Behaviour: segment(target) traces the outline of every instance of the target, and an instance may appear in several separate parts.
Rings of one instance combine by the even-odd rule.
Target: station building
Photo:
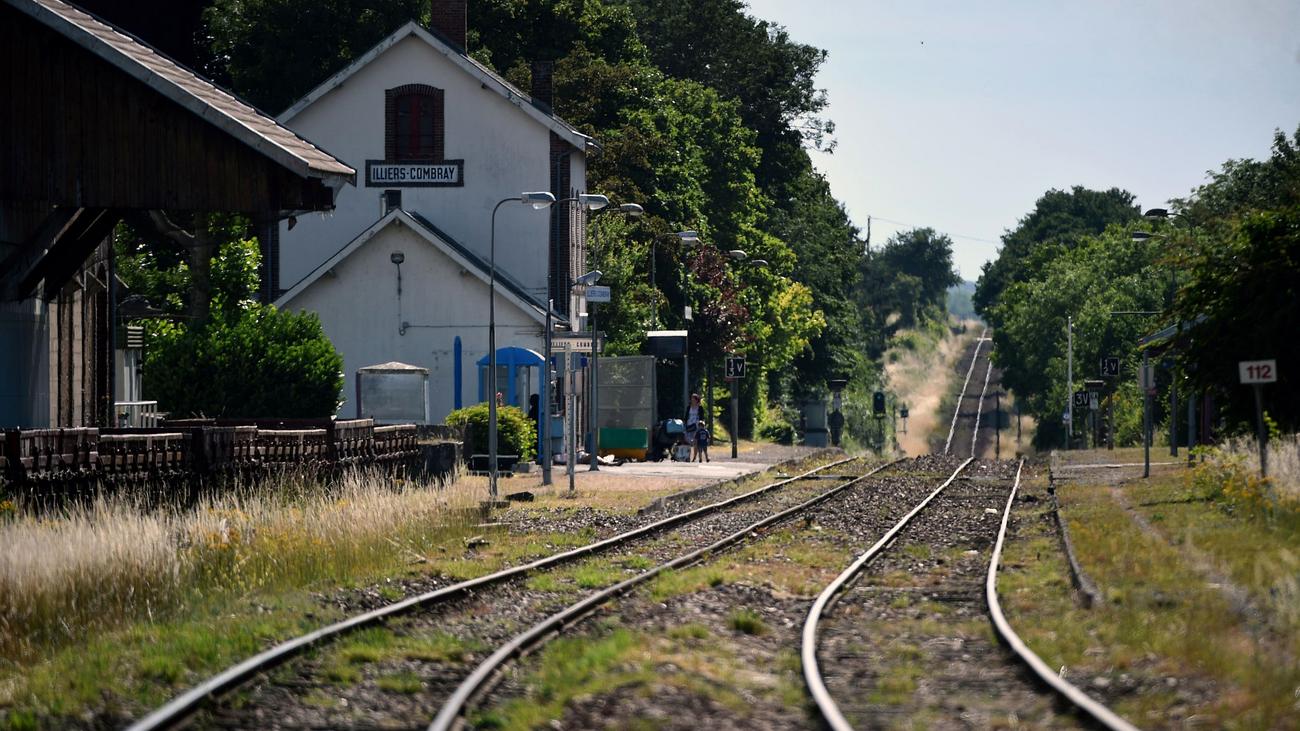
[[[283,221],[265,247],[278,307],[315,312],[345,361],[344,416],[358,415],[354,379],[357,368],[395,361],[429,369],[428,414],[437,423],[452,409],[483,401],[488,349],[488,291],[494,211],[497,300],[498,387],[509,403],[527,408],[529,395],[541,391],[543,338],[548,307],[563,327],[586,307],[569,283],[587,270],[583,210],[571,202],[540,211],[507,199],[531,191],[547,191],[562,201],[586,192],[586,156],[597,143],[553,114],[549,66],[534,63],[531,94],[523,92],[465,54],[466,2],[434,0],[431,29],[409,22],[290,107],[277,121],[322,145],[362,173],[356,188],[340,191],[333,212]]]

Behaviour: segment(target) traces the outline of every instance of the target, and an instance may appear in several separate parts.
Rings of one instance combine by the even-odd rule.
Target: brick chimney
[[[467,0],[430,0],[430,27],[462,51],[466,49],[467,16]]]
[[[531,65],[531,87],[530,91],[534,104],[548,112],[552,111],[554,95],[553,81],[554,61],[533,61]]]

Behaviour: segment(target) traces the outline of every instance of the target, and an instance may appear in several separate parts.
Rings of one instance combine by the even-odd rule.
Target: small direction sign
[[[1084,409],[1089,407],[1089,392],[1081,390],[1073,392],[1073,405],[1075,408]]]
[[[738,356],[727,357],[725,364],[725,378],[728,380],[737,380],[745,378],[745,358]]]
[[[1277,373],[1276,360],[1244,361],[1239,362],[1239,368],[1240,384],[1257,384],[1272,383],[1277,381]]]
[[[1119,376],[1120,370],[1120,358],[1111,356],[1113,357],[1105,357],[1101,359],[1101,366],[1100,371],[1102,377],[1113,378]]]
[[[611,288],[607,286],[601,286],[594,285],[586,287],[586,298],[588,303],[607,303],[611,302]]]

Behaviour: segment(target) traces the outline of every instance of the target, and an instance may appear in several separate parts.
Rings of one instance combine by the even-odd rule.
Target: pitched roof
[[[444,253],[462,268],[478,277],[485,284],[489,283],[491,270],[489,263],[438,228],[421,215],[396,208],[377,221],[303,278],[274,302],[277,307],[284,307],[326,273],[344,260],[388,226],[396,224],[405,225]],[[498,267],[496,271],[498,290],[509,301],[539,322],[544,324],[546,309],[518,281]],[[564,317],[553,312],[552,319],[557,323],[566,321]]]
[[[424,28],[414,21],[409,21],[343,69],[326,80],[278,116],[280,123],[287,123],[300,112],[334,89],[344,85],[348,79],[384,52],[409,36],[415,36],[446,57],[454,64],[475,78],[486,88],[495,92],[575,147],[585,151],[589,148],[600,149],[594,138],[584,134],[552,112],[537,106],[531,97],[436,34]]]
[[[164,56],[127,33],[62,0],[3,0],[10,5],[239,140],[301,177],[320,177],[336,185],[355,182],[356,171],[248,104]]]

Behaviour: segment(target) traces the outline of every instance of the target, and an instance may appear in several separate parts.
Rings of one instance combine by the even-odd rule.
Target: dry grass
[[[934,348],[921,348],[913,350],[900,347],[891,348],[886,355],[885,368],[891,389],[897,394],[899,402],[909,406],[908,434],[898,432],[897,437],[900,446],[907,454],[916,455],[929,453],[929,437],[938,429],[946,431],[951,412],[946,415],[940,413],[941,402],[950,385],[956,363],[980,333],[981,327],[973,322],[968,324],[967,332],[960,335],[947,334]]]
[[[440,490],[369,476],[353,476],[330,488],[299,482],[239,491],[189,507],[143,511],[131,496],[103,497],[86,506],[68,508],[57,514],[29,515],[20,504],[0,529],[0,658],[21,662],[37,658],[54,648],[139,621],[152,622],[180,614],[206,600],[252,596],[259,592],[329,581],[345,582],[394,563],[422,559],[431,547],[459,533],[479,495],[471,488],[456,487]]]
[[[1279,499],[1300,503],[1300,435],[1290,435],[1272,439],[1268,444],[1268,478]],[[1254,437],[1243,437],[1231,440],[1220,446],[1218,450],[1225,458],[1239,460],[1244,469],[1257,474],[1260,468],[1258,442]]]

